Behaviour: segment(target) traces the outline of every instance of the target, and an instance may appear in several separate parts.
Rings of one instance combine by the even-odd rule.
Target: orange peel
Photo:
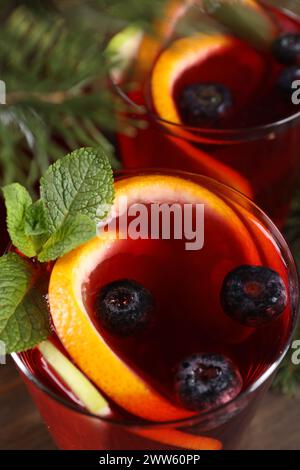
[[[64,256],[55,263],[51,275],[49,287],[49,301],[52,319],[57,333],[66,350],[80,369],[105,393],[116,403],[128,411],[144,419],[160,422],[178,420],[190,417],[193,413],[174,404],[157,392],[124,363],[109,346],[94,325],[88,314],[83,300],[82,285],[97,266],[114,252],[122,241],[111,236],[109,232],[103,232],[100,236],[95,238]],[[117,207],[122,197],[126,196],[130,203],[141,202],[159,202],[204,203],[217,215],[223,218],[224,223],[232,225],[233,233],[237,240],[243,240],[243,249],[246,255],[257,259],[257,251],[245,227],[236,214],[223,200],[213,193],[192,181],[175,176],[164,176],[155,174],[122,179],[115,183],[116,195],[114,207],[117,214]]]

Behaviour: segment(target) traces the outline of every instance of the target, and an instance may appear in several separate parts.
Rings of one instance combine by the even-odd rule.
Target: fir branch
[[[109,68],[115,64],[107,55],[106,47],[108,39],[118,30],[130,21],[141,24],[146,28],[152,23],[154,17],[160,14],[160,7],[166,0],[126,0],[86,0],[85,2],[74,0],[43,2],[39,0],[15,1],[4,2],[0,17],[2,24],[0,31],[0,79],[6,83],[6,105],[0,105],[0,184],[7,184],[14,180],[26,185],[33,191],[37,180],[46,168],[61,154],[81,146],[93,146],[101,143],[109,152],[113,166],[118,166],[114,148],[105,136],[122,128],[122,132],[132,132],[132,123],[116,119],[117,112],[124,109],[124,104],[107,90],[107,79]]]
[[[125,2],[124,0],[86,0],[83,2],[80,0],[64,0],[62,1],[56,0],[55,3],[60,12],[74,25],[83,25],[88,28],[93,28],[109,34],[116,32],[123,28],[129,24],[134,24],[145,30],[150,30],[155,19],[160,18],[165,4],[167,0],[129,0]]]
[[[109,150],[112,163],[117,166],[114,150],[102,132],[116,130],[122,122],[116,122],[116,111],[121,108],[121,103],[116,102],[108,91],[106,84],[108,69],[107,60],[103,52],[105,46],[104,37],[82,30],[73,30],[66,27],[63,19],[55,15],[50,18],[37,17],[23,7],[14,10],[0,31],[0,78],[5,82],[7,91],[6,105],[0,105],[0,165],[2,177],[0,184],[7,184],[14,180],[27,185],[33,190],[36,181],[49,165],[53,161],[63,153],[76,147],[102,144]]]

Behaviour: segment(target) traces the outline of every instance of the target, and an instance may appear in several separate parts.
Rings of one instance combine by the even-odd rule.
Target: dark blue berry
[[[287,304],[287,293],[285,285],[278,273],[266,267],[245,265],[237,268],[232,271],[225,277],[221,292],[221,302],[224,312],[233,319],[246,326],[255,327],[263,325],[278,317],[283,311]]]
[[[139,332],[146,329],[150,325],[154,308],[154,300],[151,292],[134,280],[122,279],[113,282],[103,287],[97,297],[95,306],[96,316],[103,328],[113,335],[126,336],[134,335]]]
[[[241,391],[243,382],[240,373],[231,360],[219,354],[206,353],[196,354],[185,359],[178,367],[175,378],[175,385],[178,398],[181,403],[187,408],[193,410],[206,411],[226,403],[235,398]]]
[[[212,83],[205,84],[193,84],[185,87],[181,92],[178,103],[179,108],[183,122],[192,126],[201,126],[208,122],[214,122],[220,118],[225,117],[232,106],[232,97],[230,92],[224,85]]]
[[[292,94],[295,90],[296,89],[292,87],[294,81],[299,80],[300,80],[300,67],[298,66],[293,66],[282,70],[282,71],[279,75],[277,82],[279,89],[284,93],[290,96],[290,98]]]
[[[300,34],[296,33],[286,33],[276,39],[273,43],[272,47],[273,53],[275,57],[280,63],[284,64],[291,65],[295,64],[300,57]]]

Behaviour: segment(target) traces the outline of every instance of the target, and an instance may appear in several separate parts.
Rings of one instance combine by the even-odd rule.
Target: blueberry
[[[178,366],[175,378],[175,387],[179,401],[187,408],[192,410],[207,411],[228,402],[237,396],[240,392],[242,388],[242,378],[238,370],[231,360],[220,354],[206,353],[191,356],[182,361]]]
[[[232,97],[230,92],[224,85],[213,83],[209,83],[205,84],[193,84],[185,87],[181,92],[178,103],[182,118],[186,124],[194,126],[199,126],[208,121],[216,121],[219,117],[225,117],[232,106]]]
[[[284,64],[291,65],[295,64],[300,57],[300,34],[296,33],[286,33],[277,38],[273,43],[272,47],[273,53],[275,57],[280,63]]]
[[[233,270],[225,277],[221,292],[221,302],[224,312],[237,321],[246,326],[255,327],[263,325],[278,317],[283,311],[287,304],[287,293],[285,285],[278,273],[266,267],[243,265]]]
[[[294,67],[289,67],[285,69],[283,69],[278,78],[277,83],[278,86],[281,91],[291,97],[292,93],[296,89],[292,87],[294,81],[299,80],[300,80],[300,67],[298,66],[292,66]]]
[[[102,327],[110,333],[114,335],[118,335],[124,337],[134,335],[139,332],[146,329],[150,325],[154,308],[154,300],[151,292],[135,281],[126,279],[121,279],[108,284],[102,288],[97,297],[95,306],[96,316],[100,322]]]

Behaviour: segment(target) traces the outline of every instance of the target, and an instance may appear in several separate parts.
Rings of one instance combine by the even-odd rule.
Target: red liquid
[[[252,211],[247,202],[243,207],[239,202],[239,196],[226,192],[218,194],[234,211],[232,219],[226,220],[206,206],[205,219],[205,239],[203,249],[198,251],[186,251],[185,240],[124,240],[116,242],[113,252],[95,269],[82,287],[84,300],[89,314],[96,327],[114,352],[143,379],[171,401],[176,402],[174,391],[174,367],[188,355],[199,352],[214,352],[224,354],[232,359],[241,372],[244,383],[243,390],[248,389],[272,365],[285,349],[294,323],[295,308],[293,292],[282,316],[262,328],[247,328],[235,322],[225,315],[220,304],[220,292],[224,277],[231,270],[243,264],[264,265],[276,270],[282,277],[289,292],[291,282],[288,262],[269,229]],[[164,444],[135,435],[129,430],[119,428],[117,424],[128,420],[142,426],[144,421],[122,410],[107,397],[110,402],[114,424],[79,413],[55,401],[33,384],[27,381],[30,390],[59,447],[67,449],[151,449],[170,448]],[[123,278],[134,279],[149,289],[155,297],[155,319],[151,328],[134,338],[117,339],[103,330],[95,314],[95,299],[101,287],[112,281]],[[200,422],[184,426],[185,431],[198,435],[205,435],[220,439],[226,448],[234,448],[236,440],[251,416],[258,398],[268,384],[264,384],[242,401],[220,415],[209,417],[204,424],[199,416]],[[41,357],[39,351],[33,350],[21,355],[23,362],[36,379],[54,393],[78,409],[83,407],[69,389]],[[239,233],[233,224],[234,212],[241,224]],[[58,340],[54,339],[56,345],[65,351]]]
[[[148,118],[149,128],[138,131],[134,138],[119,134],[120,151],[125,167],[130,168],[155,167],[187,170],[216,177],[213,171],[214,161],[218,161],[235,170],[250,183],[254,201],[280,226],[284,225],[295,187],[298,181],[300,154],[298,150],[300,145],[300,135],[299,118],[288,124],[281,124],[268,130],[262,128],[265,125],[278,122],[298,112],[300,108],[292,104],[291,99],[283,96],[276,87],[277,78],[283,67],[275,61],[270,53],[260,53],[245,43],[239,50],[226,55],[216,55],[197,66],[185,71],[176,84],[174,91],[174,101],[178,102],[178,96],[183,86],[189,83],[214,82],[225,84],[231,91],[235,99],[234,109],[230,116],[215,125],[214,130],[236,129],[233,134],[207,134],[201,129],[189,137],[182,138],[175,126],[166,129],[156,118]],[[269,9],[279,26],[280,32],[300,32],[300,25],[299,21],[274,9]],[[145,105],[155,114],[149,95],[148,78],[142,83],[128,95],[134,102]],[[203,167],[201,160],[202,151],[214,158],[209,168]],[[256,73],[260,78],[257,86],[253,89],[249,89],[252,78]],[[239,190],[239,186],[233,179],[230,184]],[[246,130],[256,126],[257,130]],[[238,133],[242,128],[246,132]],[[217,178],[222,180],[222,174]]]

